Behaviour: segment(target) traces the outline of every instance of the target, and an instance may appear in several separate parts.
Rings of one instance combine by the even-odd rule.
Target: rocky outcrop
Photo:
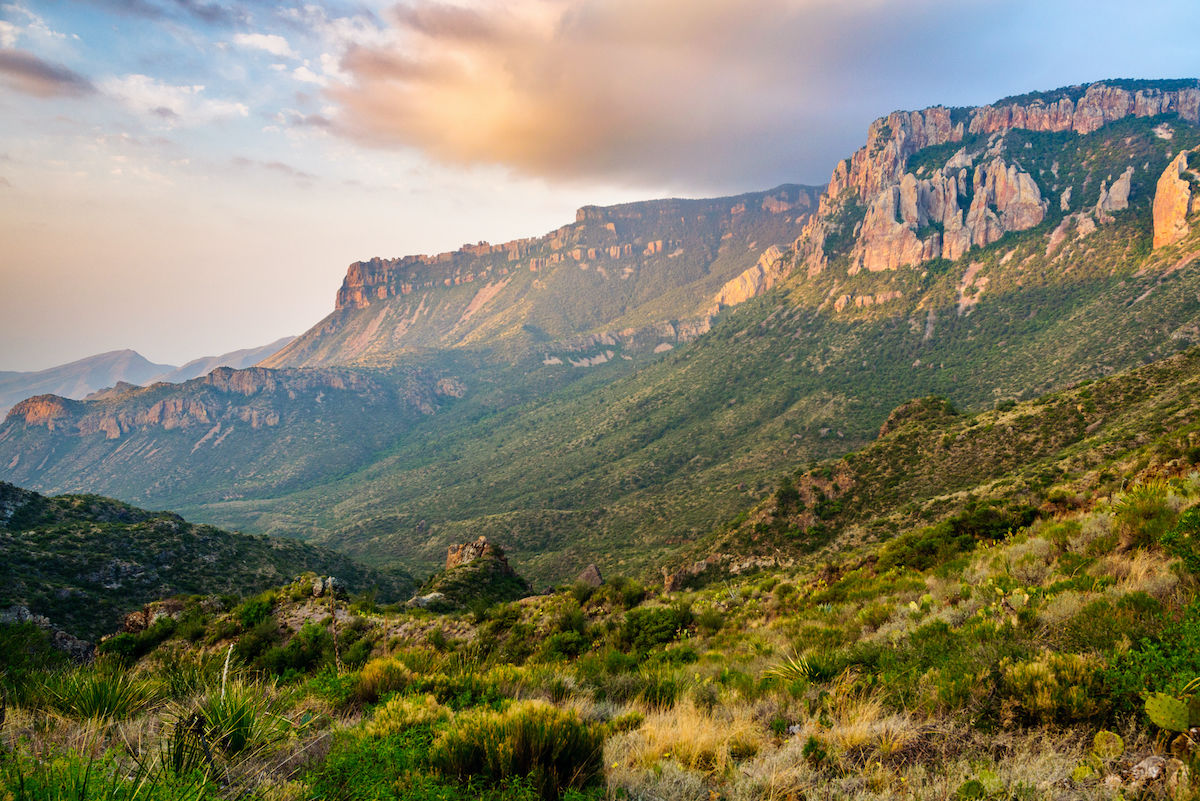
[[[1187,236],[1190,230],[1187,219],[1192,207],[1192,194],[1190,184],[1184,177],[1188,162],[1188,151],[1181,151],[1164,171],[1157,183],[1153,207],[1153,245],[1155,249],[1172,244]]]
[[[121,631],[125,633],[136,633],[146,630],[162,619],[167,618],[176,619],[184,607],[184,603],[177,599],[167,599],[165,600],[152,602],[141,609],[128,613],[123,620]]]
[[[45,616],[33,613],[29,608],[21,605],[15,605],[0,613],[0,624],[32,624],[47,633],[51,646],[65,654],[76,663],[90,662],[94,655],[94,647],[92,643],[74,636],[56,627]]]
[[[5,421],[83,436],[101,434],[108,439],[118,439],[135,430],[158,429],[165,431],[202,427],[210,433],[196,445],[218,443],[222,433],[235,424],[254,429],[279,426],[292,405],[298,402],[322,403],[331,392],[353,394],[363,405],[380,405],[398,401],[400,406],[410,406],[420,414],[433,414],[440,399],[462,397],[467,388],[458,379],[425,377],[402,388],[400,397],[395,397],[396,389],[364,373],[330,368],[279,370],[252,368],[240,370],[224,367],[181,385],[159,384],[146,388],[130,387],[127,391],[81,402],[50,395],[26,399],[12,408]]]
[[[738,304],[764,293],[777,284],[787,268],[782,249],[773,245],[763,252],[756,264],[725,284],[712,300],[716,310]]]
[[[580,574],[576,579],[576,583],[595,588],[600,587],[604,582],[603,578],[598,567],[594,563],[588,565]]]
[[[445,566],[445,570],[451,570],[489,556],[501,563],[508,572],[512,572],[501,549],[488,541],[485,536],[480,536],[475,542],[453,545],[448,548]]]
[[[851,259],[851,274],[863,269],[873,272],[915,265],[934,258],[957,259],[972,247],[983,247],[997,240],[1007,232],[1026,230],[1041,223],[1048,207],[1031,175],[997,157],[972,170],[968,159],[956,157],[942,170],[937,170],[930,179],[919,179],[911,173],[904,174],[898,183],[884,189],[868,206]],[[958,201],[970,197],[965,213]]]
[[[1109,187],[1102,181],[1099,197],[1095,209],[1096,214],[1099,219],[1106,222],[1111,220],[1111,213],[1128,209],[1132,177],[1135,169],[1130,165]]]
[[[1082,87],[1073,87],[1059,92],[1057,98],[1035,98],[1027,102],[1000,104],[978,108],[972,112],[968,129],[970,133],[992,133],[1016,128],[1039,131],[1073,131],[1080,134],[1091,133],[1108,123],[1130,116],[1144,117],[1173,112],[1193,123],[1200,121],[1200,89],[1194,86],[1167,90],[1152,88],[1132,90],[1100,82]]]

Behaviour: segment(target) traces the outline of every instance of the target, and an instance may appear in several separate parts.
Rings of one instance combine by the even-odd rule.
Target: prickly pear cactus
[[[1122,738],[1114,732],[1102,730],[1094,736],[1092,753],[1102,764],[1110,762],[1120,757],[1124,752],[1124,744]]]
[[[1153,693],[1146,697],[1145,710],[1151,721],[1161,728],[1169,731],[1182,732],[1188,731],[1191,715],[1188,702],[1164,693]]]

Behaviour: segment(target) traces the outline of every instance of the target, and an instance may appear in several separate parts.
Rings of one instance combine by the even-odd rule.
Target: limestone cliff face
[[[202,442],[209,445],[220,442],[222,432],[238,424],[252,429],[277,427],[288,412],[289,404],[298,401],[322,401],[328,393],[338,392],[354,396],[355,404],[378,405],[394,402],[395,390],[361,373],[330,369],[308,370],[287,370],[218,368],[208,375],[181,385],[159,384],[147,388],[131,387],[123,393],[109,393],[93,401],[78,402],[47,394],[23,401],[9,412],[5,424],[17,422],[84,437],[99,434],[113,441],[135,431],[188,429],[198,427],[210,430]],[[424,414],[432,413],[440,397],[460,397],[466,390],[456,379],[444,379],[430,383],[399,399]]]
[[[777,246],[770,246],[760,257],[756,264],[725,284],[713,299],[714,311],[741,303],[766,291],[773,287],[783,275],[786,268],[783,251]]]
[[[1175,113],[1188,122],[1200,123],[1200,86],[1127,88],[1105,83],[1097,83],[1021,100],[969,109],[930,108],[912,112],[895,112],[870,124],[866,145],[835,167],[825,194],[795,244],[796,262],[814,276],[828,265],[827,242],[834,236],[850,234],[857,239],[851,253],[851,272],[891,270],[938,258],[957,259],[972,248],[991,244],[1007,232],[1025,230],[1043,222],[1049,206],[1032,175],[992,154],[990,143],[1012,129],[1087,134],[1124,117]],[[907,172],[908,159],[921,148],[963,141],[967,135],[990,136],[989,146],[971,154],[963,150],[926,178]],[[1128,171],[1101,188],[1094,219],[1104,223],[1112,212],[1127,208],[1132,174]],[[845,230],[855,205],[865,210],[854,230]],[[1058,199],[1065,211],[1070,200],[1066,195]]]
[[[334,313],[260,366],[284,367],[387,363],[395,354],[413,348],[495,347],[510,343],[515,350],[546,351],[561,364],[580,338],[602,335],[629,347],[673,346],[678,340],[648,341],[658,325],[686,321],[679,331],[705,330],[714,292],[759,261],[768,248],[792,243],[815,208],[822,189],[787,184],[765,192],[702,200],[673,199],[578,209],[575,221],[545,235],[496,245],[482,242],[445,253],[352,263],[338,292]]]
[[[1185,237],[1191,231],[1187,217],[1193,209],[1193,198],[1190,184],[1183,176],[1187,173],[1188,151],[1181,151],[1163,172],[1157,183],[1153,206],[1153,247],[1157,249],[1174,243]]]

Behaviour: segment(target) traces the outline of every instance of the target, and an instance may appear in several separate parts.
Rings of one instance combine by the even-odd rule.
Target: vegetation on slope
[[[291,540],[245,535],[189,523],[173,513],[147,511],[92,494],[47,497],[0,482],[0,609],[21,604],[74,636],[92,640],[119,627],[124,616],[159,598],[182,593],[232,594],[253,593],[278,584],[307,569],[335,576],[361,591],[376,587],[381,597],[396,601],[412,589],[414,582],[404,573],[384,573],[367,568],[340,554]]]
[[[1075,494],[1070,505],[1043,506],[1026,520],[944,548],[928,548],[929,528],[910,528],[826,564],[769,569],[696,590],[661,596],[625,579],[449,615],[313,596],[310,579],[253,598],[225,613],[192,598],[162,630],[107,641],[98,665],[61,672],[4,647],[9,705],[0,754],[0,782],[33,798],[56,797],[35,788],[82,781],[117,791],[88,797],[153,797],[394,799],[477,798],[1009,798],[1036,799],[1197,798],[1198,743],[1179,721],[1200,670],[1200,477],[1191,454],[1167,455],[1149,438],[1134,457],[1105,464],[1124,487],[1108,495],[1064,485],[1053,489]],[[926,406],[907,417],[952,430],[958,416]],[[29,631],[8,627],[9,641]]]

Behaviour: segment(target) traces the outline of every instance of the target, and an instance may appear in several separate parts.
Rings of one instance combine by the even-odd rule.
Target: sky
[[[786,182],[824,184],[836,162],[862,144],[868,122],[896,108],[984,104],[1007,95],[1115,77],[1195,77],[1200,75],[1200,5],[1193,0],[651,0],[492,0],[485,2],[227,2],[223,0],[0,0],[0,370],[36,370],[108,350],[132,347],[155,362],[176,364],[301,333],[328,314],[347,265],[356,260],[446,251],[470,243],[539,235],[573,220],[576,207],[670,196],[702,197],[764,189]]]

